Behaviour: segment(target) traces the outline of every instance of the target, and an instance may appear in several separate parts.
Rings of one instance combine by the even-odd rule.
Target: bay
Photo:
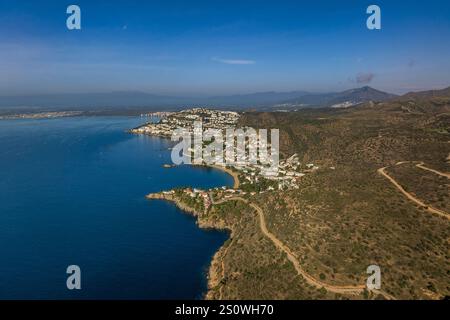
[[[171,203],[145,200],[146,194],[181,186],[204,188],[233,184],[232,178],[223,172],[199,167],[183,166],[167,169],[162,166],[170,162],[170,140],[129,134],[126,130],[143,123],[144,119],[137,117],[75,117],[43,120],[0,120],[0,299],[200,299],[206,291],[206,272],[213,255],[228,237],[224,232],[198,229],[194,218],[182,212]],[[80,266],[82,289],[69,291],[66,287],[66,267],[73,264]]]

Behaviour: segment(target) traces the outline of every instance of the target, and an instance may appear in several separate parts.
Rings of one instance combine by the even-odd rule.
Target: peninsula
[[[446,253],[448,249],[449,224],[448,157],[450,152],[447,125],[450,105],[450,95],[444,90],[404,97],[389,102],[369,103],[345,109],[305,110],[294,112],[248,112],[239,114],[237,125],[256,128],[279,127],[281,131],[280,179],[271,180],[260,174],[257,167],[225,167],[237,175],[238,185],[206,190],[187,188],[163,191],[149,195],[148,199],[161,199],[174,202],[177,206],[195,216],[200,227],[230,230],[230,237],[214,256],[209,269],[207,299],[438,299],[449,296]],[[382,269],[382,286],[380,290],[369,290],[365,287],[367,267],[374,264]]]

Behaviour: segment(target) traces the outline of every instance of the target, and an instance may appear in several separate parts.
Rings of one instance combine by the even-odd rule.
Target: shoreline
[[[238,189],[240,185],[238,174],[238,173],[233,171],[233,170],[226,167],[227,166],[217,165],[199,164],[200,165],[191,164],[194,166],[216,169],[226,173],[232,177],[233,179],[233,189]]]
[[[213,255],[211,258],[206,276],[207,290],[203,294],[203,300],[209,300],[213,299],[213,294],[212,290],[219,284],[222,279],[220,270],[222,262],[221,259],[230,244],[229,242],[234,238],[234,230],[228,226],[221,224],[215,224],[201,219],[203,213],[182,203],[180,200],[169,193],[163,192],[151,193],[145,196],[149,200],[161,200],[171,202],[179,209],[187,214],[189,214],[196,218],[197,225],[200,229],[227,232],[228,238]]]
[[[203,299],[210,300],[214,297],[213,289],[219,284],[222,279],[221,272],[221,267],[222,263],[221,258],[227,250],[229,243],[229,241],[233,239],[234,230],[224,224],[223,222],[213,223],[202,218],[204,212],[200,212],[194,208],[190,207],[183,203],[172,194],[166,191],[161,191],[156,193],[151,193],[145,196],[149,200],[162,200],[171,202],[180,210],[195,217],[196,219],[197,226],[201,229],[207,230],[226,231],[228,235],[228,239],[221,245],[211,258],[206,276],[207,290],[203,293]],[[219,170],[229,175],[233,178],[233,189],[239,189],[240,183],[238,173],[223,165],[195,164],[189,164],[194,166]],[[151,135],[151,136],[164,139],[170,139],[170,137],[163,135]],[[140,134],[135,128],[127,131],[132,134]]]

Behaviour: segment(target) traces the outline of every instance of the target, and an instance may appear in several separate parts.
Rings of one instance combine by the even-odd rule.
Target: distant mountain
[[[375,101],[380,102],[384,101],[389,100],[396,97],[396,95],[377,90],[368,86],[363,87],[355,89],[348,90],[337,94],[329,103],[333,105],[346,102],[352,102],[353,104],[357,104],[370,101]]]
[[[423,98],[444,97],[450,97],[450,87],[448,87],[443,89],[437,90],[432,90],[416,92],[410,92],[400,97],[400,99],[419,99]]]
[[[283,92],[265,92],[237,95],[206,97],[183,97],[158,95],[141,92],[125,91],[118,92],[67,94],[56,94],[13,96],[4,96],[0,97],[0,107],[26,107],[77,108],[110,107],[108,108],[123,107],[182,107],[196,105],[201,105],[221,107],[243,107],[270,106],[281,101],[307,94],[308,93],[303,91]]]
[[[385,103],[381,104],[381,107],[393,110],[401,110],[401,111],[413,114],[448,114],[450,111],[450,87],[440,90],[434,90],[418,92],[411,92]]]
[[[270,106],[281,102],[287,100],[293,99],[309,94],[308,92],[304,91],[278,92],[271,91],[267,92],[260,92],[256,93],[235,95],[210,97],[206,101],[206,102],[213,105],[230,106],[244,106],[248,107],[255,106]]]
[[[368,86],[352,89],[341,92],[318,94],[310,94],[301,96],[291,100],[284,101],[284,104],[305,105],[312,107],[347,107],[366,102],[373,101],[382,102],[396,97],[396,95],[377,90]]]
[[[13,96],[0,96],[0,107],[39,107],[62,108],[80,108],[103,107],[125,107],[148,106],[173,106],[182,104],[188,99],[182,98],[150,94],[142,92],[124,91],[117,91],[106,93],[84,93],[62,94],[49,94],[35,95]]]
[[[78,110],[111,109],[139,108],[143,110],[168,109],[176,109],[194,106],[206,106],[231,109],[252,107],[273,109],[277,108],[320,107],[344,107],[368,101],[384,101],[396,96],[368,87],[364,87],[336,93],[315,94],[302,91],[278,92],[263,92],[247,94],[206,97],[189,97],[156,95],[143,92],[121,91],[105,93],[53,94],[13,96],[0,96],[0,105],[1,109],[10,108],[36,108],[46,110],[74,109]]]

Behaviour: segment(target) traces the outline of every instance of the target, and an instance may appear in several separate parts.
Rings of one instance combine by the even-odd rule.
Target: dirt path
[[[439,215],[445,218],[450,220],[450,214],[446,213],[447,212],[432,207],[427,205],[423,202],[408,192],[394,179],[390,176],[385,171],[387,167],[384,167],[377,170],[377,171],[386,178],[399,190],[410,200],[422,207],[423,207],[428,211],[431,213]],[[429,169],[432,170],[434,169]]]
[[[438,171],[434,169],[429,168],[424,165],[424,163],[418,163],[420,164],[416,164],[416,168],[417,167],[421,169],[429,171],[439,175],[447,178],[450,179],[450,173],[446,173]]]
[[[270,232],[267,227],[263,210],[258,206],[241,197],[232,197],[230,198],[224,199],[213,203],[216,204],[220,204],[229,201],[241,201],[245,203],[250,206],[257,211],[259,218],[261,232],[274,243],[275,246],[286,254],[288,259],[293,265],[299,275],[303,277],[309,284],[314,286],[318,288],[322,288],[322,287],[331,292],[342,294],[361,294],[366,287],[365,285],[353,286],[342,286],[330,285],[316,279],[309,274],[303,269],[292,251]],[[375,292],[385,295],[388,298],[394,298],[380,291]]]

